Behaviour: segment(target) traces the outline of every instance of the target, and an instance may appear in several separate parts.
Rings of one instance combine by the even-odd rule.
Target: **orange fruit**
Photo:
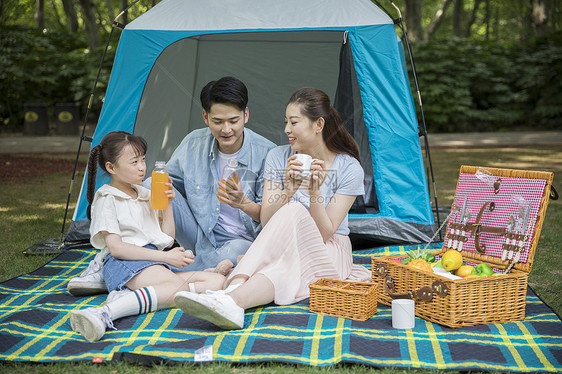
[[[455,250],[449,250],[449,251],[442,255],[441,262],[442,265],[445,270],[450,271],[455,270],[461,267],[463,263],[463,259],[461,254],[459,251]]]
[[[414,267],[418,269],[430,272],[433,272],[433,270],[430,264],[424,260],[422,259],[416,259],[412,260],[406,265]]]
[[[463,277],[464,279],[473,278],[481,278],[478,275],[470,274],[468,275],[467,275]]]
[[[455,275],[463,277],[470,275],[473,269],[473,266],[469,265],[462,265],[456,270]]]

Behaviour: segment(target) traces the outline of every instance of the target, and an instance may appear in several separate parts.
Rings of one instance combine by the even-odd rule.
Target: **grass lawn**
[[[0,281],[33,271],[55,256],[26,256],[20,252],[35,243],[60,235],[72,169],[65,172],[31,177],[23,181],[0,180],[0,253],[3,263],[0,267]],[[551,171],[555,173],[554,185],[562,192],[562,185],[558,182],[562,173],[562,147],[537,147],[529,148],[432,149],[431,153],[440,207],[450,207],[453,199],[460,166],[469,165]],[[0,372],[53,373],[94,373],[109,372],[139,373],[150,372],[183,373],[187,371],[211,373],[228,371],[242,373],[265,372],[269,373],[318,372],[359,373],[373,371],[373,368],[357,365],[342,365],[326,368],[299,367],[273,363],[262,364],[232,365],[217,363],[199,366],[184,364],[172,367],[159,366],[148,368],[130,364],[100,365],[64,363],[51,364],[0,363]],[[540,297],[560,315],[562,307],[561,259],[560,244],[562,240],[562,201],[550,200],[529,282]],[[83,176],[81,169],[75,179],[71,201],[72,210]],[[34,155],[40,157],[73,159],[73,155]],[[376,372],[389,373],[411,372],[409,370],[386,369]],[[417,372],[441,372],[436,370],[411,370]],[[66,224],[67,229],[71,216],[71,211]]]

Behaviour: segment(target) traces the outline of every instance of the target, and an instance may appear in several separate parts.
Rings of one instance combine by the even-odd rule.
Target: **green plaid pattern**
[[[483,325],[453,329],[435,324],[416,317],[415,329],[408,330],[396,330],[391,327],[391,308],[379,304],[377,315],[364,322],[309,313],[308,301],[288,306],[269,305],[246,311],[244,330],[223,331],[204,321],[187,316],[178,309],[163,310],[139,316],[127,317],[114,322],[117,330],[108,330],[100,341],[90,344],[70,329],[69,311],[103,304],[106,295],[78,298],[65,291],[68,280],[83,271],[96,253],[93,249],[74,249],[66,251],[49,263],[34,272],[0,283],[0,359],[7,361],[28,361],[39,362],[108,360],[145,358],[172,361],[195,361],[197,350],[205,346],[212,346],[214,360],[240,363],[247,362],[273,361],[318,366],[331,365],[344,362],[386,367],[534,372],[562,372],[562,321],[529,288],[525,320],[503,324]],[[370,267],[370,258],[374,255],[396,255],[417,247],[398,246],[358,251],[354,252],[355,262]],[[430,247],[441,248],[439,242]]]

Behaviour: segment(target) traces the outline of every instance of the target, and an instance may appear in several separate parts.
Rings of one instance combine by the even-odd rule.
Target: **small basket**
[[[378,292],[380,285],[376,283],[343,281],[332,279],[320,279],[309,286],[310,290],[310,311],[315,313],[352,319],[362,321],[369,319],[377,312],[377,302]]]

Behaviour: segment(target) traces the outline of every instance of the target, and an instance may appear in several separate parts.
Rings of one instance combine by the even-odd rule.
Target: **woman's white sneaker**
[[[233,329],[242,329],[244,325],[244,309],[237,305],[229,295],[217,293],[209,294],[198,294],[185,291],[181,291],[176,294],[174,298],[177,307],[185,313],[194,317],[202,319],[212,323],[221,328],[230,330]]]

